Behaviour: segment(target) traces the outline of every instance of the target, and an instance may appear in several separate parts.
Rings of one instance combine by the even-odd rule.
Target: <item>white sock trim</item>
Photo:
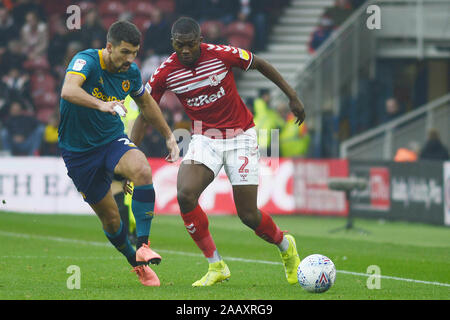
[[[215,263],[221,261],[222,259],[220,255],[217,250],[217,248],[214,252],[212,257],[208,258],[207,257],[208,263]]]
[[[278,244],[277,245],[278,247],[281,252],[285,252],[289,247],[289,241],[283,234],[283,238],[282,241]]]

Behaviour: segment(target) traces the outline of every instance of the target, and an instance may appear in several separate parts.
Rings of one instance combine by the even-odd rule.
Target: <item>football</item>
[[[323,255],[319,254],[312,254],[303,259],[300,264],[297,270],[297,276],[300,286],[309,292],[316,293],[321,293],[326,291],[330,289],[333,285],[335,281],[336,277],[336,269],[334,264],[331,259]]]

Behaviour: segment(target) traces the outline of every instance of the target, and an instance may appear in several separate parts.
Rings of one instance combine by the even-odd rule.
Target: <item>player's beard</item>
[[[198,54],[192,54],[186,55],[180,54],[179,57],[180,62],[184,65],[190,67],[194,65],[199,58],[200,56],[199,52]]]
[[[123,63],[120,68],[119,70],[122,71],[127,71],[131,65],[131,63],[127,62],[125,63]]]
[[[179,59],[182,64],[188,66],[190,66],[194,64],[194,59],[192,55],[187,56],[181,55],[180,54],[180,59]]]

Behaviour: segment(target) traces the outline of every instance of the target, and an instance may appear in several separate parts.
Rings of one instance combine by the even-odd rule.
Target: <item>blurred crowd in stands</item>
[[[143,81],[147,81],[153,72],[165,58],[173,52],[170,40],[170,30],[172,22],[180,16],[191,16],[200,22],[205,42],[227,44],[244,48],[257,52],[265,48],[267,31],[288,0],[103,0],[97,1],[85,0],[81,1],[65,0],[0,0],[0,150],[6,151],[13,155],[59,155],[57,144],[57,132],[59,108],[59,93],[66,67],[76,52],[89,48],[104,48],[107,30],[112,23],[119,19],[127,19],[136,24],[142,33],[141,51],[135,61],[141,69]],[[168,92],[162,99],[160,105],[172,127],[189,127],[186,117],[177,98]],[[164,156],[165,146],[151,130],[145,140],[149,145],[145,149],[148,156]],[[81,10],[81,28],[70,30],[66,21],[70,15],[69,5],[77,5]]]
[[[362,77],[358,83],[358,89],[356,94],[343,94],[339,103],[340,107],[338,115],[325,107],[322,116],[322,127],[321,138],[311,153],[312,157],[330,158],[339,156],[339,144],[346,139],[397,118],[427,103],[428,99],[427,83],[430,72],[426,61],[411,59],[385,59],[377,58],[374,77]],[[309,39],[308,52],[313,57],[330,36],[339,29],[360,6],[368,0],[334,0],[333,5],[325,9],[319,20],[318,24],[311,34]],[[424,156],[419,157],[423,150],[428,149],[427,145],[421,146],[416,141],[414,146],[406,146],[402,149],[412,150],[417,159],[427,158],[427,151]],[[432,135],[436,146],[439,140],[436,135]],[[441,152],[441,159],[445,160],[445,152]],[[438,157],[429,156],[433,159]]]
[[[0,0],[0,152],[15,155],[43,155],[58,156],[59,93],[66,67],[76,52],[89,48],[104,48],[108,27],[117,19],[127,19],[136,24],[142,33],[141,49],[135,61],[141,69],[143,81],[147,81],[163,60],[172,53],[170,30],[172,22],[180,16],[191,16],[200,22],[205,43],[228,44],[258,52],[266,48],[269,30],[290,0],[81,0]],[[376,80],[360,82],[358,95],[341,102],[342,107],[339,115],[323,116],[321,154],[310,153],[310,137],[306,123],[299,128],[295,125],[293,116],[285,105],[271,106],[270,93],[263,89],[254,101],[246,101],[249,108],[253,111],[257,128],[266,130],[279,129],[280,145],[270,148],[271,136],[260,135],[259,141],[263,154],[270,155],[276,149],[280,156],[336,157],[338,142],[400,115],[406,111],[426,102],[423,81],[426,68],[416,62],[394,63],[378,61]],[[325,10],[316,29],[312,32],[309,44],[309,51],[312,56],[326,40],[365,0],[336,0],[333,5]],[[160,101],[160,105],[167,120],[173,129],[181,128],[190,129],[190,124],[176,96],[167,91]],[[148,157],[164,157],[166,152],[165,143],[156,131],[150,129],[141,147]],[[70,15],[68,7],[75,4],[81,9],[81,29],[68,29],[67,20]],[[410,82],[415,89],[413,98],[404,84]],[[411,76],[411,67],[418,76],[413,79],[404,77]]]
[[[329,37],[329,36],[345,22],[351,14],[367,0],[335,0],[334,5],[329,7],[324,11],[319,20],[318,24],[313,32],[311,33],[310,38],[308,50],[310,54],[314,54],[318,49]]]

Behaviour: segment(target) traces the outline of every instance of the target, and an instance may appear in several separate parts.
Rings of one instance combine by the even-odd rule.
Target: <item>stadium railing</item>
[[[449,148],[450,138],[450,106],[450,93],[428,103],[421,107],[387,123],[351,138],[342,142],[340,146],[340,157],[350,159],[392,160],[395,150],[401,147],[406,147],[409,143],[413,141],[423,145],[429,129],[434,128],[438,130],[441,134],[441,139]]]
[[[325,112],[338,115],[340,111],[342,98],[349,96],[355,97],[359,89],[360,80],[371,79],[375,76],[376,60],[379,56],[404,57],[423,59],[427,57],[450,56],[450,51],[443,50],[437,56],[437,48],[445,47],[445,40],[450,37],[450,33],[444,31],[448,26],[448,18],[450,7],[450,0],[369,0],[355,11],[322,45],[312,57],[289,79],[307,108],[307,119],[309,127],[314,134],[313,141],[314,148],[319,148],[322,141],[322,117]],[[367,20],[371,13],[366,10],[372,5],[381,6],[381,29],[370,30],[367,25]],[[286,100],[280,91],[273,99],[278,103]],[[396,44],[398,51],[387,50],[392,43]]]

